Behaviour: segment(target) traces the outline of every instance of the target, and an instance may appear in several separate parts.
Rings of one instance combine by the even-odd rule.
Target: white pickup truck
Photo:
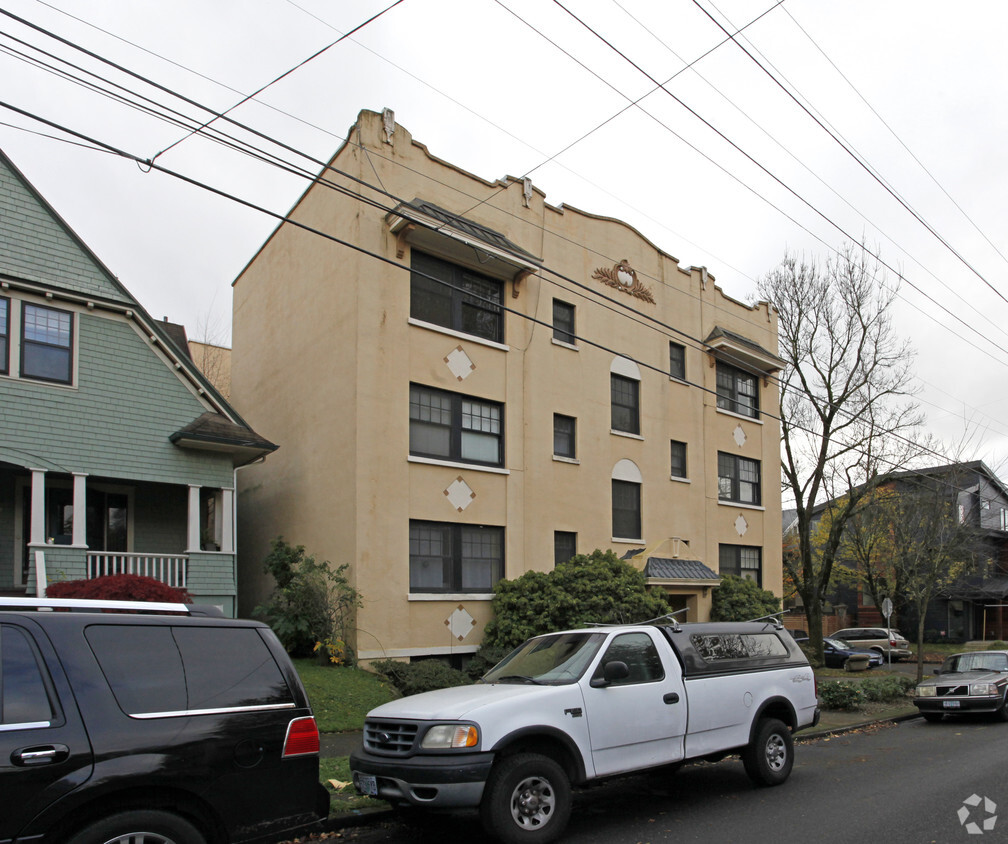
[[[773,622],[672,624],[602,627],[540,635],[524,643],[475,684],[405,697],[373,709],[366,718],[362,748],[351,756],[350,765],[356,790],[392,803],[437,809],[478,807],[486,830],[508,844],[550,842],[561,834],[571,813],[571,787],[608,776],[740,752],[747,774],[759,785],[778,785],[788,778],[793,764],[793,732],[819,723],[816,686],[812,669],[789,633]]]

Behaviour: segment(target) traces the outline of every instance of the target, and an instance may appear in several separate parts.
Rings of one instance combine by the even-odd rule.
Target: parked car
[[[833,637],[828,637],[823,639],[824,660],[826,667],[839,668],[845,668],[850,658],[867,658],[867,667],[872,668],[883,664],[883,656],[879,651],[853,648],[847,641]]]
[[[788,631],[797,643],[801,644],[809,642],[809,636],[806,630],[800,629],[794,629]]]
[[[1008,721],[1008,699],[1005,694],[1008,689],[1008,651],[997,650],[960,653],[947,657],[934,677],[922,681],[915,689],[914,704],[928,722],[940,722],[945,715],[957,715],[982,712],[993,712],[1003,721]]]
[[[19,598],[0,599],[0,841],[66,842],[72,844],[143,841],[147,844],[231,844],[274,833],[326,818],[329,799],[319,780],[319,734],[303,685],[273,631],[259,622],[225,619],[218,609],[178,604]]]
[[[351,777],[358,792],[397,804],[432,809],[479,808],[485,830],[507,844],[544,844],[561,835],[572,809],[571,787],[615,775],[740,753],[746,774],[759,786],[776,786],[788,779],[794,760],[792,733],[817,724],[819,717],[813,672],[801,650],[778,623],[711,623],[598,627],[547,634],[528,640],[474,684],[405,697],[371,710],[365,721],[362,747],[350,756]]]
[[[836,631],[831,637],[843,640],[853,647],[874,650],[895,661],[913,656],[908,640],[898,631],[894,629],[878,628],[848,628]]]

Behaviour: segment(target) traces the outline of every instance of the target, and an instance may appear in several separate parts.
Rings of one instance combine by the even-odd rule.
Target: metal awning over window
[[[406,244],[498,278],[519,282],[542,267],[541,260],[516,244],[501,233],[421,199],[415,199],[406,203],[401,203],[385,217],[391,230],[397,237],[397,258],[403,258]]]
[[[709,353],[727,362],[750,370],[765,376],[784,367],[785,361],[776,355],[768,351],[754,341],[718,326],[710,334],[705,341]]]

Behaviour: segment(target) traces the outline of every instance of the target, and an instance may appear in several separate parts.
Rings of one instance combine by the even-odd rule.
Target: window
[[[577,534],[574,532],[560,531],[554,531],[554,566],[566,562],[573,558],[576,554],[576,546]]]
[[[640,435],[639,407],[639,381],[620,375],[611,373],[611,430]]]
[[[690,638],[691,643],[703,659],[708,662],[725,660],[754,659],[773,657],[788,657],[788,649],[777,635],[773,633],[739,634],[724,633],[720,634],[693,634]]]
[[[61,383],[70,383],[72,374],[72,347],[73,317],[72,313],[24,303],[22,314],[21,374],[25,377]]]
[[[612,534],[614,538],[635,539],[640,539],[642,535],[641,524],[641,485],[637,483],[612,479]]]
[[[756,376],[719,361],[717,365],[716,381],[717,393],[717,407],[729,411],[754,418],[758,418],[759,404],[758,381]]]
[[[40,664],[31,642],[21,629],[8,625],[0,625],[0,726],[21,725],[25,727],[47,727],[54,717],[54,712],[46,690],[46,685]]]
[[[576,459],[576,418],[558,414],[554,414],[554,428],[553,441],[554,455],[571,459]]]
[[[497,581],[504,575],[504,529],[500,527],[443,523],[411,520],[409,545],[410,559],[410,592],[417,593],[457,592],[490,592]]]
[[[685,369],[685,346],[674,342],[669,342],[669,372],[670,376],[684,381],[686,376]]]
[[[684,478],[688,477],[687,470],[687,456],[686,443],[673,440],[671,442],[671,477]]]
[[[762,549],[757,546],[746,546],[721,544],[719,548],[719,571],[721,575],[732,574],[753,581],[758,585],[762,586]]]
[[[10,314],[10,300],[6,298],[0,297],[0,374],[8,374],[9,366],[9,336]]]
[[[410,454],[420,456],[496,466],[503,465],[503,408],[501,404],[414,384],[410,388]]]
[[[576,345],[575,322],[575,306],[554,298],[553,303],[553,340],[571,345]]]
[[[413,250],[411,258],[410,314],[413,318],[495,342],[503,342],[503,312],[501,307],[503,286],[502,282]]]
[[[720,500],[753,505],[759,505],[761,501],[760,480],[760,462],[723,452],[718,452],[718,491]]]
[[[612,682],[612,686],[656,682],[664,679],[664,670],[661,658],[650,636],[646,633],[626,633],[615,637],[600,661],[592,679],[599,680],[603,678],[605,665],[609,662],[620,661],[627,665],[629,672],[628,677]]]

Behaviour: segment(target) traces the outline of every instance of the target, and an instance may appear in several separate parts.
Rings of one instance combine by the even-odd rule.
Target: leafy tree
[[[669,612],[669,605],[661,593],[647,590],[644,574],[632,565],[618,559],[613,552],[596,550],[589,555],[578,555],[548,572],[530,571],[513,580],[502,580],[496,585],[492,608],[496,617],[486,625],[481,650],[510,651],[532,636],[552,631],[582,627],[592,623],[624,623],[639,622],[659,617]]]
[[[722,576],[721,585],[714,590],[712,604],[711,621],[742,621],[751,620],[776,613],[780,611],[780,600],[772,592],[760,588],[754,581],[729,574]]]
[[[844,526],[888,472],[905,466],[919,452],[914,440],[923,419],[913,400],[912,355],[909,345],[895,335],[890,314],[897,287],[886,281],[877,261],[872,260],[864,248],[847,244],[836,258],[820,264],[786,255],[780,265],[759,281],[759,294],[778,310],[779,353],[785,362],[780,381],[783,490],[797,510],[794,554],[784,554],[784,569],[801,598],[808,616],[810,644],[818,658],[822,659],[822,605],[830,585]],[[813,542],[814,527],[821,505],[829,528],[821,542]]]
[[[348,580],[349,564],[334,565],[328,561],[319,562],[300,545],[294,547],[278,536],[271,543],[271,549],[264,561],[264,570],[273,576],[277,585],[269,600],[255,610],[256,614],[266,619],[288,652],[296,656],[306,656],[319,649],[328,654],[331,662],[349,662],[351,657],[348,641],[354,627],[356,610],[362,605],[361,596]]]

